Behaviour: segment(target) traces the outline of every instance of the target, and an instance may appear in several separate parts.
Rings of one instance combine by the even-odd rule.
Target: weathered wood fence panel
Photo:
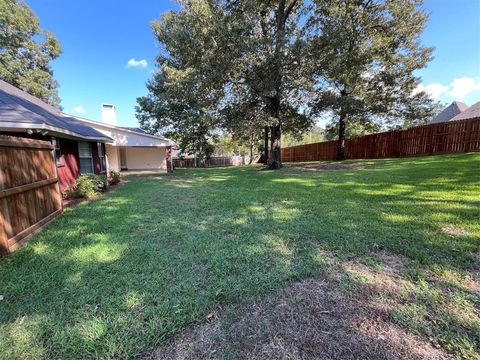
[[[50,143],[43,141],[19,138],[0,135],[0,256],[8,255],[27,241],[30,235],[34,233],[58,215],[62,210],[62,200],[58,184],[57,171],[53,156],[53,147]]]
[[[233,166],[244,165],[246,160],[244,156],[234,156],[230,157],[226,156],[227,157],[212,157],[199,163],[197,167],[218,167]],[[178,159],[173,159],[173,163],[175,168],[192,168],[196,167],[195,160],[196,159],[188,158],[183,159],[177,158]]]
[[[345,155],[347,159],[362,159],[385,158],[402,157],[476,151],[480,151],[480,118],[434,124],[416,127],[404,130],[399,130],[368,135],[352,139],[346,140],[345,147]],[[281,150],[282,161],[287,162],[318,161],[323,160],[335,160],[337,153],[337,141],[325,141],[327,142],[316,143],[285,148]]]

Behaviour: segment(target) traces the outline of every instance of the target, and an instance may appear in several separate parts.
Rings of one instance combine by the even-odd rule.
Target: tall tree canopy
[[[39,21],[37,17],[25,3],[14,0],[0,0],[0,78],[5,81],[37,97],[54,106],[60,106],[60,101],[57,91],[58,83],[54,80],[50,62],[61,54],[61,48],[60,44],[53,34],[40,28]]]
[[[241,93],[240,87],[246,87],[248,93],[256,97],[267,115],[267,122],[263,121],[259,126],[266,125],[270,132],[270,145],[268,160],[269,167],[275,169],[281,166],[280,148],[282,130],[289,132],[302,132],[306,130],[313,124],[303,111],[308,103],[308,94],[312,87],[312,83],[303,71],[307,56],[305,42],[303,36],[301,19],[306,9],[302,0],[256,0],[234,1],[225,1],[226,21],[236,26],[224,26],[228,32],[228,36],[222,39],[234,44],[234,51],[229,53],[229,59],[226,63],[229,68],[230,77],[226,80],[233,85],[229,88],[237,93]],[[239,26],[243,31],[238,31]]]
[[[300,0],[285,1],[251,0],[238,1],[186,0],[180,2],[181,11],[164,13],[161,20],[153,23],[155,35],[163,48],[157,60],[157,75],[148,83],[149,95],[138,99],[137,116],[141,124],[147,129],[172,128],[184,149],[192,136],[184,136],[189,131],[182,110],[176,106],[180,102],[196,103],[196,110],[208,113],[210,119],[218,119],[218,122],[209,121],[210,130],[220,126],[233,132],[237,138],[250,138],[258,136],[255,126],[260,130],[267,129],[271,137],[269,165],[273,168],[281,167],[280,152],[280,141],[282,128],[287,131],[298,132],[310,128],[311,122],[300,109],[308,104],[305,95],[308,81],[302,78],[300,62],[304,60],[298,23],[303,6]],[[203,121],[201,116],[191,121]]]
[[[338,129],[338,160],[345,159],[344,146],[347,126],[351,123],[359,122],[367,125],[374,119],[382,118],[389,122],[396,122],[400,119],[411,121],[433,116],[433,101],[423,92],[414,92],[420,81],[413,75],[414,71],[424,67],[431,58],[432,48],[422,46],[419,39],[428,17],[420,7],[422,0],[314,0],[309,20],[312,57],[316,58],[313,75],[317,80],[318,91],[312,107],[319,112],[327,110],[334,113]]]
[[[153,23],[154,32],[162,48],[157,60],[157,72],[148,85],[149,95],[138,99],[137,115],[143,127],[151,131],[166,130],[179,139],[183,149],[189,148],[199,153],[201,144],[207,143],[209,137],[219,129],[227,131],[237,139],[256,139],[264,132],[269,168],[281,167],[280,149],[282,131],[297,136],[312,128],[312,116],[326,112],[335,114],[329,129],[338,129],[338,159],[344,159],[344,142],[346,134],[357,132],[346,130],[347,126],[358,129],[377,129],[379,120],[390,126],[420,122],[431,115],[433,103],[424,92],[414,92],[420,80],[413,75],[414,71],[425,66],[430,59],[432,49],[421,46],[419,38],[428,17],[421,8],[421,0],[181,0],[180,10],[165,13],[159,21]]]
[[[172,11],[164,13],[159,21],[153,21],[152,26],[156,37],[161,47],[161,51],[157,58],[157,66],[153,79],[147,83],[148,95],[137,99],[137,117],[142,127],[152,133],[162,133],[169,136],[178,142],[182,152],[195,154],[200,158],[207,156],[212,152],[208,141],[220,124],[220,119],[217,108],[222,96],[222,91],[215,67],[219,67],[221,59],[212,56],[215,36],[218,29],[213,25],[219,21],[219,16],[214,11],[219,10],[203,1],[186,1],[181,3],[182,7],[181,11]]]

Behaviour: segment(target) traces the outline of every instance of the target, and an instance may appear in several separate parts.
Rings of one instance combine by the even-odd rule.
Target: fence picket
[[[431,155],[445,153],[480,151],[480,117],[452,122],[427,125],[401,130],[397,130],[359,137],[347,140],[345,146],[345,154],[347,159],[400,157],[422,155]],[[336,149],[337,141],[326,141],[318,143],[299,145],[287,148],[282,148],[282,157],[285,162],[336,160]]]
[[[62,204],[56,171],[56,167],[53,156],[53,146],[49,143],[44,141],[25,139],[0,135],[0,256],[7,255],[19,247],[29,239],[30,235],[37,231],[58,215],[62,210]]]

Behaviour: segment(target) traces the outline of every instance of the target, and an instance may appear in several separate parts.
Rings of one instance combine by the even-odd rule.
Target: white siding
[[[120,162],[119,155],[118,151],[120,149],[111,145],[105,144],[106,149],[106,153],[108,160],[108,170],[113,170],[119,172],[120,170]]]
[[[166,169],[165,152],[165,148],[135,148],[127,147],[126,150],[127,164],[128,170],[160,169]]]
[[[83,121],[87,122],[89,126],[109,137],[114,140],[108,144],[116,146],[155,147],[163,147],[171,145],[171,141],[167,139],[163,139],[159,137],[155,137],[147,134],[143,135],[139,133],[128,131],[119,127],[113,127],[113,126],[92,121],[85,121],[83,118]]]

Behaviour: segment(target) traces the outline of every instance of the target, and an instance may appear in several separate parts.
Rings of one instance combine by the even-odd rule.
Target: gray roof
[[[462,120],[473,118],[480,118],[480,101],[477,102],[453,118],[452,117],[451,121]]]
[[[72,117],[64,115],[60,110],[25,92],[0,79],[0,129],[13,128],[25,129],[30,128],[44,128],[82,138],[96,140],[110,140],[110,138],[82,122]]]
[[[138,127],[120,127],[120,128],[143,134],[152,135],[148,133],[142,129]]]
[[[430,124],[446,122],[453,120],[453,118],[460,114],[468,108],[468,106],[467,105],[463,103],[458,101],[455,101],[447,107],[434,117],[430,122]]]

